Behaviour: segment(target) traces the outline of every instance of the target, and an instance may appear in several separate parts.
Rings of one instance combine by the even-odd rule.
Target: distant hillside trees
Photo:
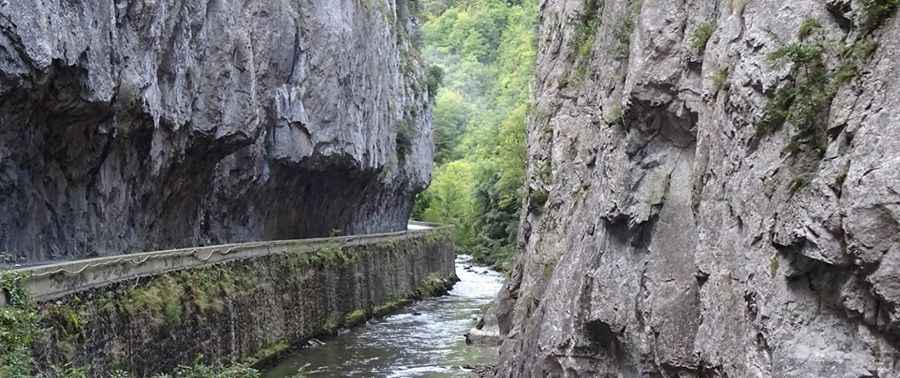
[[[502,265],[508,261],[514,252],[526,155],[525,127],[535,56],[534,30],[537,19],[537,0],[510,1],[498,0],[429,0],[422,3],[427,20],[424,27],[425,58],[444,69],[443,86],[438,93],[434,112],[435,158],[436,168],[431,188],[418,197],[415,215],[426,220],[457,225],[457,244],[467,253],[473,254],[479,261]]]

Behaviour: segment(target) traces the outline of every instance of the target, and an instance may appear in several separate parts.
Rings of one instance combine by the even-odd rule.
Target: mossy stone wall
[[[63,295],[46,296],[36,304],[41,324],[32,346],[36,374],[64,366],[88,368],[91,376],[106,376],[115,371],[125,371],[140,377],[172,370],[179,365],[189,365],[200,357],[205,363],[261,362],[313,337],[336,332],[338,328],[358,323],[419,297],[437,294],[455,281],[454,250],[445,230],[428,230],[375,238],[339,238],[333,243],[316,242],[314,249],[299,241],[296,246],[282,243],[276,250],[253,257],[230,259],[117,282]],[[78,277],[65,276],[65,285],[74,287]]]

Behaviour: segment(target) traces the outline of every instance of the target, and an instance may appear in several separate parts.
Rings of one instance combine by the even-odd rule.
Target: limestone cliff
[[[500,298],[499,321],[504,337],[499,376],[834,377],[900,377],[900,89],[900,21],[894,15],[897,1],[881,0],[542,0],[534,111],[529,127],[528,197],[520,231],[522,253]]]
[[[0,250],[29,261],[217,243],[395,230],[405,227],[412,196],[428,183],[431,169],[430,86],[417,51],[416,1],[406,0],[352,1],[312,0],[120,0],[74,1],[0,0]]]

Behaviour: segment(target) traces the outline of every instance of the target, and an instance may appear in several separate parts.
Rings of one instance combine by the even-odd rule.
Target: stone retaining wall
[[[20,270],[27,293],[35,300],[41,328],[32,345],[36,373],[63,366],[88,368],[91,376],[106,376],[119,369],[141,377],[168,371],[181,364],[191,364],[201,355],[205,363],[260,362],[310,338],[330,333],[396,307],[413,298],[437,294],[455,281],[453,245],[444,230],[433,229],[370,236],[255,243],[158,252],[89,260]]]

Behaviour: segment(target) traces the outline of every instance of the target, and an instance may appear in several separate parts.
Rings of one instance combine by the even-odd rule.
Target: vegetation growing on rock
[[[895,13],[898,1],[894,0],[871,0],[864,1],[860,25],[861,36],[847,45],[831,40],[823,34],[820,21],[813,18],[803,20],[797,33],[797,41],[788,43],[769,54],[769,61],[776,66],[791,64],[791,70],[788,82],[775,90],[765,107],[763,117],[756,125],[756,137],[762,137],[788,124],[795,128],[790,133],[790,140],[785,152],[792,156],[804,152],[811,152],[820,157],[824,154],[828,143],[827,124],[827,109],[841,87],[857,77],[859,68],[867,62],[877,48],[877,44],[869,35],[889,16]],[[829,57],[836,57],[837,64],[828,64]]]
[[[620,23],[616,28],[614,32],[617,43],[613,48],[611,55],[618,59],[622,59],[623,60],[629,57],[631,42],[631,38],[635,28],[642,4],[643,0],[630,0],[629,6]]]
[[[587,58],[589,58],[593,47],[598,29],[601,23],[601,19],[599,16],[600,8],[604,3],[599,0],[584,0],[581,12],[574,27],[574,36],[571,41],[573,49],[577,54],[576,58],[577,64],[574,72],[576,81],[582,81],[587,72]]]
[[[707,44],[715,29],[715,27],[712,23],[708,22],[704,22],[697,26],[692,35],[690,40],[691,46],[695,52],[702,53],[705,49]]]
[[[718,93],[721,89],[727,89],[728,85],[728,80],[730,73],[731,68],[728,66],[724,66],[715,71],[712,76],[714,93]]]
[[[892,16],[896,11],[900,4],[900,0],[862,0],[860,2],[862,7],[861,12],[860,23],[861,29],[864,34],[867,34],[877,29],[883,24],[884,20]]]

